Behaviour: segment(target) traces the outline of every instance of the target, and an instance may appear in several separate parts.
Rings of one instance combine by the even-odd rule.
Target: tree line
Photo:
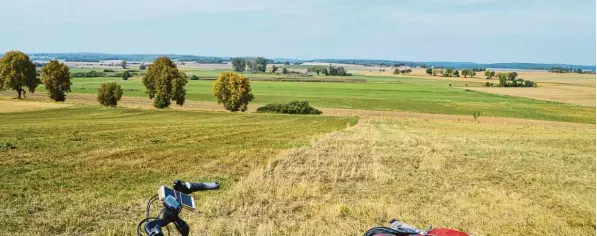
[[[571,68],[557,67],[553,67],[549,69],[549,72],[556,73],[576,73],[581,74],[586,73],[590,73],[594,74],[596,72],[594,71],[584,71],[584,70],[580,68],[575,68],[577,69],[570,67]]]
[[[480,68],[464,69],[459,71],[458,69],[448,68],[443,69],[427,68],[426,70],[426,74],[435,76],[439,75],[443,77],[460,77],[461,74],[464,78],[468,77],[475,77],[477,72],[487,70],[484,68]]]
[[[396,68],[393,73],[394,75],[398,75],[400,74],[404,75],[409,74],[412,72],[412,69],[408,68],[406,69],[402,69]]]
[[[49,98],[58,102],[66,101],[66,94],[71,92],[71,81],[72,77],[68,67],[56,60],[51,60],[41,68],[38,79],[35,65],[27,54],[17,51],[8,51],[0,60],[0,91],[11,90],[17,91],[19,100],[25,96],[26,90],[33,94],[38,85],[43,84],[48,93]],[[142,78],[142,82],[146,89],[146,93],[152,101],[155,108],[167,108],[173,102],[180,106],[185,103],[186,93],[185,87],[188,82],[186,74],[177,68],[176,64],[168,57],[163,56],[156,59],[152,64],[148,66],[146,75]],[[212,90],[213,96],[217,98],[219,104],[223,104],[226,109],[234,112],[239,111],[246,111],[248,103],[254,99],[248,78],[233,72],[223,72],[214,83]],[[97,101],[103,106],[116,106],[124,93],[121,87],[117,82],[102,83],[98,90]],[[126,70],[125,75],[130,74]]]
[[[352,76],[352,74],[347,72],[345,68],[340,66],[333,66],[331,65],[327,67],[325,66],[314,66],[307,68],[307,72],[310,73],[316,73],[319,77],[320,73],[326,76]]]

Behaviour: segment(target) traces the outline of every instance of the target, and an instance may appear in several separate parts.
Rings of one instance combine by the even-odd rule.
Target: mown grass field
[[[287,82],[253,81],[251,85],[255,98],[254,103],[259,104],[287,102],[294,100],[307,100],[316,107],[379,110],[388,110],[440,114],[471,115],[478,110],[484,116],[509,117],[518,118],[585,123],[595,123],[595,108],[544,101],[498,95],[471,91],[464,88],[454,88],[473,82],[436,81],[419,78],[405,78],[360,76],[373,81],[365,83],[332,83],[310,82]],[[108,81],[116,81],[123,87],[125,96],[146,97],[144,87],[138,79],[124,81],[119,78],[78,78],[73,80],[72,93],[79,93],[96,94],[100,83]],[[216,102],[211,93],[212,81],[189,81],[187,88],[187,100],[209,101]],[[43,93],[43,88],[39,88],[38,93]]]
[[[16,149],[0,150],[0,222],[3,226],[1,235],[133,235],[137,222],[143,218],[146,200],[156,193],[159,185],[170,185],[174,179],[179,178],[193,181],[214,180],[222,182],[223,193],[249,172],[263,165],[286,149],[308,145],[316,136],[356,124],[356,118],[245,114],[214,112],[166,111],[76,106],[25,112],[0,113],[0,143],[11,143]],[[2,106],[22,106],[30,102],[12,101]]]
[[[394,217],[423,228],[429,225],[454,228],[477,235],[593,235],[595,228],[595,108],[468,91],[466,87],[481,86],[473,80],[444,80],[415,77],[354,75],[361,83],[289,82],[253,81],[254,105],[304,99],[321,108],[349,108],[354,110],[328,109],[332,115],[360,115],[360,119],[352,117],[272,115],[263,114],[196,111],[172,109],[157,110],[152,108],[138,77],[125,81],[118,78],[78,78],[73,80],[73,102],[54,103],[41,96],[30,96],[30,101],[0,98],[0,142],[13,144],[17,149],[0,150],[0,223],[4,226],[1,235],[133,235],[137,222],[144,217],[146,200],[156,192],[159,185],[169,185],[177,178],[195,181],[220,181],[222,190],[193,194],[200,208],[194,212],[185,211],[181,216],[190,224],[192,235],[360,235],[370,227],[387,224],[389,218]],[[80,94],[96,94],[98,85],[107,81],[118,81],[126,91],[121,105],[144,109],[104,108],[94,104],[94,96]],[[204,109],[215,101],[210,93],[213,80],[189,81],[187,99],[191,100],[187,109]],[[205,70],[189,70],[202,76],[217,75],[223,69]],[[376,110],[419,112],[410,116]],[[476,110],[482,114],[478,122],[470,118]],[[497,119],[490,116],[520,118],[524,119]],[[464,115],[460,116],[432,115],[423,113]],[[36,94],[45,94],[40,86]]]
[[[329,135],[308,147],[297,149],[252,172],[229,191],[218,196],[210,196],[203,200],[201,214],[189,214],[195,235],[360,235],[372,226],[387,225],[388,219],[394,217],[422,228],[430,226],[455,228],[476,235],[594,235],[595,228],[595,126],[555,123],[510,122],[506,123],[462,122],[426,119],[385,119],[361,119],[358,125]]]

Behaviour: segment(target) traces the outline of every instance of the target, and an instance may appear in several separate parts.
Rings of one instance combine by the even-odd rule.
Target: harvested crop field
[[[252,172],[228,192],[203,199],[201,214],[189,214],[196,227],[195,234],[228,235],[359,235],[372,226],[386,225],[389,218],[396,217],[422,228],[430,225],[455,228],[477,235],[592,235],[595,229],[595,127],[591,125],[580,125],[576,127],[555,127],[550,124],[487,124],[470,122],[385,119],[361,120],[357,126],[331,134],[307,147],[294,150],[263,167]]]

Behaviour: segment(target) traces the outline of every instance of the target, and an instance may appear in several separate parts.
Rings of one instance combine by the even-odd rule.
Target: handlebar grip
[[[218,189],[219,187],[219,183],[211,182],[198,183],[194,183],[186,182],[185,185],[190,191],[195,192],[193,191],[209,190]]]

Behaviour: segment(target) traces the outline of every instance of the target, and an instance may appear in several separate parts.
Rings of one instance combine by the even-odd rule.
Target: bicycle
[[[164,208],[158,213],[157,217],[151,217],[150,214],[151,204],[155,201],[159,199],[158,197],[161,193],[154,195],[148,201],[146,211],[146,217],[137,224],[137,236],[143,236],[140,230],[142,228],[148,236],[163,236],[162,227],[166,227],[169,235],[169,231],[168,224],[173,223],[178,232],[183,236],[188,236],[189,232],[189,226],[185,221],[181,219],[179,215],[183,208],[183,201],[174,196],[181,196],[199,191],[219,189],[219,184],[214,182],[197,183],[183,182],[177,179],[174,183],[173,189],[179,193],[174,192],[174,195],[165,195],[160,199]],[[162,191],[165,187],[161,186],[159,191]],[[194,208],[194,200],[191,198]],[[142,227],[144,223],[146,225]]]

